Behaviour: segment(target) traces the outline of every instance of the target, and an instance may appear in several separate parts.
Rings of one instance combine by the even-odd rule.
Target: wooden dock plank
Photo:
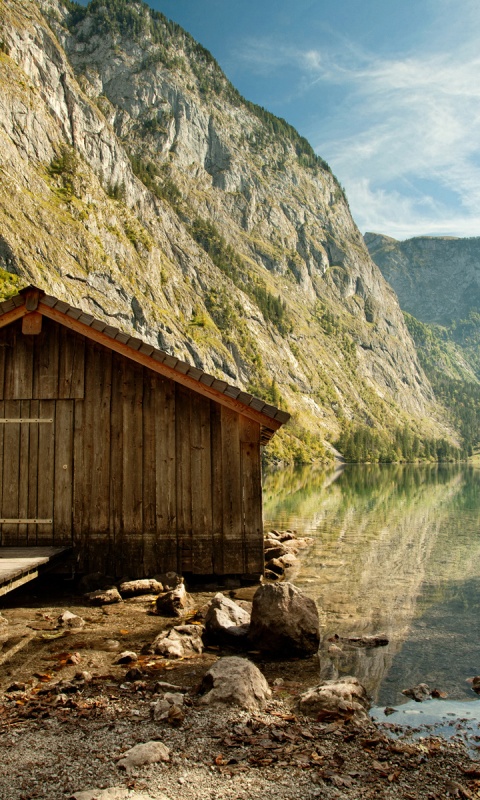
[[[38,577],[40,571],[54,565],[58,559],[66,556],[71,552],[71,548],[42,547],[0,547],[0,596],[7,594],[25,583]]]

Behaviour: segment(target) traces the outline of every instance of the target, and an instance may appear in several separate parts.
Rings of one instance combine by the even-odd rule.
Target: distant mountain
[[[402,242],[377,233],[366,233],[364,239],[372,258],[397,294],[402,308],[423,322],[449,326],[452,322],[466,319],[471,312],[480,312],[480,238],[416,237]]]
[[[460,432],[467,449],[480,448],[480,238],[418,237],[402,242],[377,233],[366,233],[364,239],[372,257],[386,279],[397,292],[402,309],[406,312],[406,322],[416,344],[422,365],[432,384],[436,395],[450,411],[452,421]]]
[[[324,455],[323,441],[334,441],[345,427],[366,426],[391,436],[398,426],[408,425],[420,436],[442,436],[448,432],[406,326],[395,295],[373,263],[353,221],[343,191],[327,165],[289,124],[241,97],[209,53],[177,25],[133,0],[93,0],[87,7],[50,0],[2,0],[0,23],[0,267],[0,289],[4,295],[30,280],[64,299],[201,367],[291,410],[292,422],[272,443],[279,457],[298,459]]]

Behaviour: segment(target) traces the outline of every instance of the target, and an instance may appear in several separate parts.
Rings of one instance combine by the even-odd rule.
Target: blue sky
[[[210,50],[241,94],[292,123],[330,165],[347,192],[352,213],[361,231],[376,231],[401,239],[422,234],[464,236],[480,236],[480,2],[474,0],[295,0],[150,0],[149,4],[177,22]]]

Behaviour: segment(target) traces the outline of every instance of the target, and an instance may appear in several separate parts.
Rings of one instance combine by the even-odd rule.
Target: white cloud
[[[317,107],[316,121],[311,122],[307,136],[319,154],[327,160],[346,188],[353,214],[359,226],[400,236],[424,232],[453,233],[457,235],[480,235],[480,15],[477,0],[438,0],[438,18],[423,48],[390,58],[366,52],[354,42],[336,40],[335,48],[331,43],[319,47],[302,49],[294,44],[282,45],[279,41],[251,40],[243,54],[253,69],[273,73],[287,66],[295,73],[297,90],[302,92],[311,111]],[[325,114],[324,93],[333,89],[339,92],[338,105],[330,104]],[[420,181],[429,181],[429,195],[420,195],[414,187]]]

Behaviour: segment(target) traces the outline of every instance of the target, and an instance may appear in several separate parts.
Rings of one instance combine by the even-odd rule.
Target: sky
[[[375,231],[401,240],[419,235],[480,236],[480,2],[472,0],[277,0],[149,0],[149,5],[179,23],[210,51],[241,94],[291,123],[330,165],[347,194],[353,217],[362,232]]]

